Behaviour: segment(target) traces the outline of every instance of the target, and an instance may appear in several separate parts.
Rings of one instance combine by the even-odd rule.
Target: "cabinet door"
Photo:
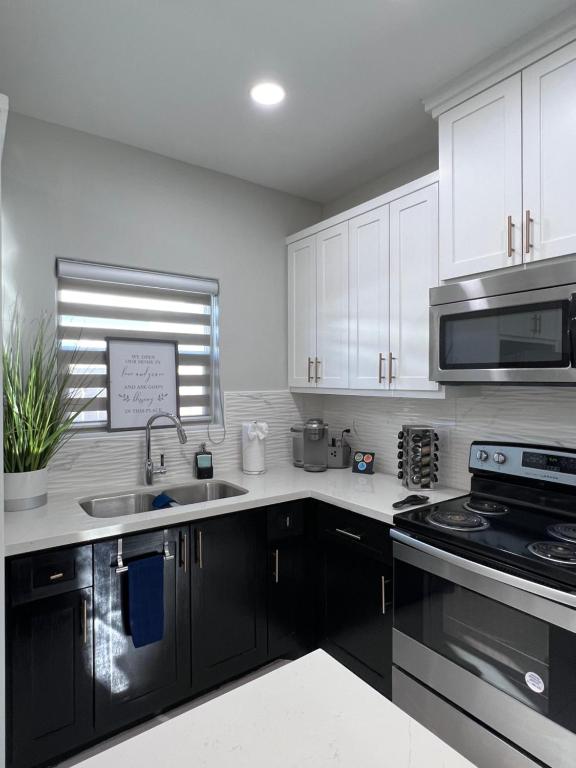
[[[576,43],[572,43],[529,67],[522,74],[523,121],[524,241],[525,262],[576,253],[576,196],[574,189],[576,174]]]
[[[77,748],[93,736],[93,690],[92,587],[36,601],[13,609],[9,614],[9,700],[8,709],[11,764],[16,768],[39,764]]]
[[[311,236],[288,246],[288,281],[289,291],[288,295],[289,313],[288,339],[289,357],[289,386],[315,388],[314,365],[316,354],[316,237]]]
[[[518,73],[443,114],[439,119],[440,209],[440,279],[446,279],[469,275],[521,263],[522,180],[521,77]],[[508,227],[508,216],[513,227]]]
[[[438,384],[429,380],[429,289],[438,284],[438,220],[437,185],[434,184],[391,203],[390,208],[390,341],[391,357],[389,361],[390,388],[394,390],[437,390]]]
[[[124,572],[117,573],[118,540],[94,544],[96,620],[95,624],[96,724],[98,735],[116,730],[129,723],[155,714],[190,694],[189,573],[186,549],[188,541],[188,527],[182,528],[156,531],[124,537],[122,543],[124,564],[147,555],[163,553],[166,544],[169,559],[164,560],[164,632],[162,640],[136,648],[130,635],[128,604],[128,574]]]
[[[198,691],[215,686],[262,664],[266,658],[266,598],[265,594],[266,536],[265,510],[258,510],[213,518],[192,526],[194,553],[192,568],[192,677],[194,690]]]
[[[323,603],[324,647],[354,672],[390,697],[392,657],[391,650],[392,628],[392,568],[373,557],[360,547],[348,546],[337,541],[325,541],[323,554],[324,566],[322,599]]]
[[[349,221],[349,337],[350,341],[349,352],[349,386],[353,389],[388,389],[386,367],[390,348],[389,343],[389,206],[386,205]]]
[[[347,388],[348,384],[348,222],[325,230],[317,235],[317,357],[316,376],[317,386],[325,388]]]
[[[312,606],[311,599],[313,592],[310,588],[310,575],[308,571],[306,543],[302,536],[273,543],[268,549],[268,654],[271,659],[297,656],[309,649],[310,644],[312,617]]]

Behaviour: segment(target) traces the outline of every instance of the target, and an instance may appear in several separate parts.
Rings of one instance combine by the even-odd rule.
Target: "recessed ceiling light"
[[[273,106],[282,102],[285,98],[285,91],[283,87],[276,83],[272,82],[262,82],[253,86],[250,92],[251,97],[256,104],[267,106]]]

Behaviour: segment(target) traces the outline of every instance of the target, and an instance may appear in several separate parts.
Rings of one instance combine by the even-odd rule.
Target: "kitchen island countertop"
[[[475,768],[471,763],[324,652],[318,650],[184,713],[174,717],[78,763],[76,768],[157,768],[161,766],[192,766],[196,768],[384,768]]]

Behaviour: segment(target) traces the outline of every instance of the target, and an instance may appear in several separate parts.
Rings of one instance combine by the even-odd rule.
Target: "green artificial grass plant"
[[[76,417],[89,406],[94,398],[82,400],[80,407],[77,397],[81,384],[76,376],[72,377],[68,365],[64,372],[58,370],[58,343],[47,318],[40,320],[27,345],[23,343],[19,320],[16,316],[13,321],[10,336],[3,349],[4,421],[4,472],[17,473],[43,469],[54,455],[72,435],[71,429]]]

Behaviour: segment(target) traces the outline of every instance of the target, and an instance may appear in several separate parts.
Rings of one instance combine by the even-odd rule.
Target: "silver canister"
[[[293,465],[300,468],[304,468],[304,449],[303,440],[304,426],[301,424],[297,424],[292,426],[290,430],[292,441]]]

